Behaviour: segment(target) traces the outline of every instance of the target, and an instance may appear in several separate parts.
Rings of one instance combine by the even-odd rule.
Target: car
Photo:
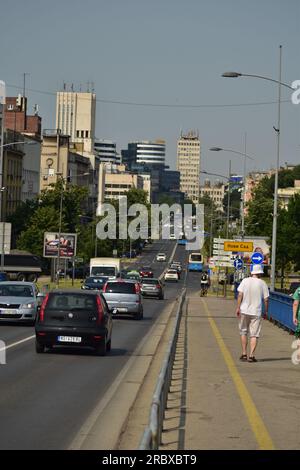
[[[164,277],[165,281],[173,281],[178,282],[179,277],[178,272],[177,270],[173,269],[168,269],[165,274]]]
[[[181,274],[182,270],[182,266],[180,262],[178,261],[172,261],[172,265],[177,266],[177,269]]]
[[[147,296],[156,297],[161,300],[164,299],[164,291],[162,282],[158,279],[150,278],[152,279],[144,278],[146,279],[142,279],[141,286],[141,292],[142,296]]]
[[[126,273],[123,277],[125,279],[129,279],[134,280],[138,282],[140,282],[141,281],[141,277],[138,271],[130,271]]]
[[[164,253],[158,253],[156,256],[156,261],[161,262],[165,262],[166,260],[166,254]]]
[[[141,293],[140,284],[132,280],[119,279],[117,280],[112,280],[107,282],[104,287],[103,292],[105,299],[110,310],[112,311],[113,315],[126,314],[132,315],[136,320],[141,320],[143,317],[143,311],[142,298]]]
[[[86,290],[97,290],[102,291],[105,284],[108,280],[108,277],[102,276],[96,276],[92,277],[89,277],[85,279],[82,284],[81,289]]]
[[[181,273],[181,271],[177,264],[175,264],[171,263],[169,267],[170,270],[176,270],[178,274],[178,278],[180,279]]]
[[[30,282],[8,281],[0,282],[0,320],[9,321],[13,321],[25,323],[34,324],[37,316],[38,309],[42,302],[43,296],[38,290],[35,284]]]
[[[87,276],[89,275],[89,266],[85,265],[86,266],[76,266],[74,269],[74,278],[77,279],[83,279]],[[71,267],[66,270],[66,274],[69,278],[73,278],[73,268]],[[62,269],[61,271],[63,271]]]
[[[36,353],[44,353],[46,349],[58,346],[82,348],[92,348],[97,355],[103,356],[111,349],[112,331],[112,315],[102,294],[96,290],[88,291],[77,289],[56,289],[47,294],[41,306],[35,326],[36,342]]]
[[[143,278],[153,278],[153,272],[150,266],[145,266],[140,269],[139,273],[142,279]]]
[[[174,233],[170,233],[169,238],[171,240],[176,240],[176,237]]]

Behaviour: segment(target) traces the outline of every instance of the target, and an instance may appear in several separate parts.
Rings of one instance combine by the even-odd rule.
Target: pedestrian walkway
[[[237,320],[235,313],[235,301],[212,297],[200,298],[199,293],[187,297],[187,306],[183,316],[165,422],[161,450],[189,449],[298,449],[300,445],[300,367],[291,362],[293,336],[267,321],[263,322],[262,332],[255,355],[259,359],[257,363],[240,362],[239,357],[241,353]]]

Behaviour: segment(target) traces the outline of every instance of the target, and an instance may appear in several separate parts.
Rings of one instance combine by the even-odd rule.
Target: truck
[[[114,279],[120,276],[121,268],[121,260],[118,258],[103,257],[99,258],[90,258],[90,276],[106,276],[110,279]]]
[[[38,277],[42,272],[42,263],[41,259],[37,256],[30,254],[5,254],[4,259],[1,263],[4,261],[3,266],[3,270],[6,274],[9,279],[12,280],[24,281],[35,282],[38,278]],[[0,255],[2,259],[3,256]]]

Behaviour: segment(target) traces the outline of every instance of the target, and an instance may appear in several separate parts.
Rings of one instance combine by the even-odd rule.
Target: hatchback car
[[[83,291],[79,289],[67,289],[63,290],[54,290],[47,294],[41,306],[35,327],[36,337],[36,353],[43,353],[45,349],[55,346],[73,347],[80,348],[86,347],[93,348],[97,355],[103,356],[111,349],[112,327],[112,316],[102,294],[95,290],[91,291]]]
[[[104,276],[100,276],[98,277],[88,277],[82,284],[81,289],[86,290],[97,290],[102,291],[104,286],[108,279],[109,278]]]
[[[124,314],[128,314],[133,315],[134,319],[141,320],[143,317],[143,308],[140,287],[139,283],[129,280],[120,279],[115,281],[109,281],[105,284],[103,292],[106,301],[109,308],[114,315]]]
[[[165,281],[173,281],[178,282],[179,276],[177,270],[173,269],[168,269],[164,277]]]
[[[166,260],[166,254],[164,253],[158,253],[156,257],[156,261],[161,262],[165,262]]]
[[[145,266],[140,269],[139,273],[142,278],[153,278],[153,272],[150,266]]]
[[[35,322],[39,306],[41,305],[43,297],[39,292],[35,284],[29,282],[5,281],[0,283],[0,320],[9,321],[13,321],[32,324]]]
[[[156,297],[159,299],[164,299],[164,291],[162,282],[158,279],[148,279],[146,278],[142,280],[141,287],[141,292],[142,296],[147,296]]]

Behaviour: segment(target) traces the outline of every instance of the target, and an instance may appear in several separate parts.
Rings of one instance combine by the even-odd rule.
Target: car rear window
[[[133,283],[120,282],[112,283],[108,282],[106,288],[105,293],[112,293],[131,294],[135,294],[136,292],[135,288],[135,284]]]
[[[143,282],[141,283],[146,284],[155,284],[155,285],[159,283],[159,281],[155,279],[145,279],[141,281]]]
[[[96,296],[91,295],[79,294],[69,293],[71,294],[57,294],[51,293],[47,302],[46,309],[65,310],[95,310],[96,306]]]
[[[177,274],[177,271],[172,269],[171,269],[167,271],[167,273],[172,274]]]

